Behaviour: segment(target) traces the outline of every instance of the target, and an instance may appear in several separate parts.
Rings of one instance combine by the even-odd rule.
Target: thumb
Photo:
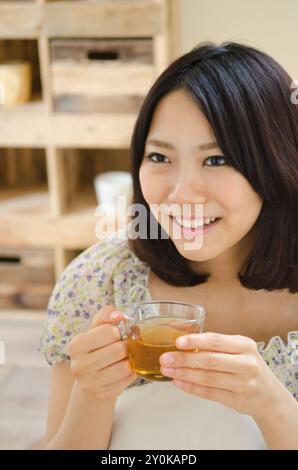
[[[101,309],[98,313],[94,316],[90,325],[90,329],[92,329],[102,324],[107,323],[115,323],[124,320],[124,316],[122,312],[116,309],[115,305],[110,304],[103,307]],[[117,316],[113,315],[111,318],[111,314],[117,314]]]

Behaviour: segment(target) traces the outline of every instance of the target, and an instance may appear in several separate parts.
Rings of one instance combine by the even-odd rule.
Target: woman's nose
[[[194,174],[190,175],[186,175],[180,176],[172,187],[168,197],[169,201],[173,203],[180,203],[178,204],[187,203],[192,203],[197,202],[204,203],[206,199],[206,195],[203,182],[199,175]]]

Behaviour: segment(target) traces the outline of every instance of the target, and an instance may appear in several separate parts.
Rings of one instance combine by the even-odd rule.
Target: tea
[[[200,322],[195,319],[188,320],[184,318],[180,318],[159,316],[160,317],[148,318],[133,325],[130,329],[128,337],[129,345],[130,357],[134,371],[139,375],[149,380],[164,381],[168,381],[172,379],[163,375],[160,370],[159,358],[161,354],[171,351],[177,351],[175,344],[176,338],[183,335],[193,333],[199,333],[201,328]]]

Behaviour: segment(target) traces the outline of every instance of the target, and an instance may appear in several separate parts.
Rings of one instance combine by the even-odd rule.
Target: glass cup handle
[[[142,284],[139,283],[132,286],[129,291],[129,298],[131,303],[136,303],[141,300],[134,300],[135,295],[139,293],[140,291],[140,294],[145,293],[145,302],[147,297],[147,301],[151,301],[151,298],[150,293],[147,287]]]

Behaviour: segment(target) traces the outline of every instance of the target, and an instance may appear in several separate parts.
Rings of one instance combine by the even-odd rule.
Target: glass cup
[[[162,375],[160,369],[159,359],[160,355],[166,352],[178,350],[175,345],[175,341],[179,336],[196,333],[201,333],[203,330],[206,314],[205,310],[202,306],[193,304],[168,301],[152,301],[136,303],[126,308],[124,312],[125,322],[125,326],[128,342],[129,352],[132,368],[137,375],[153,381],[168,381],[173,379]]]

